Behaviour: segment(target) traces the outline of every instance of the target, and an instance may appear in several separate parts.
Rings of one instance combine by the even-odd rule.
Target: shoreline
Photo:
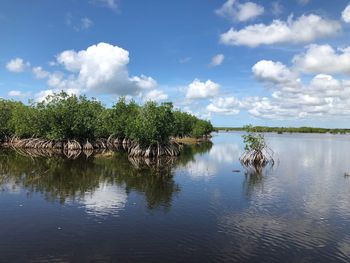
[[[302,127],[296,128],[274,127],[257,126],[252,128],[256,131],[254,132],[267,133],[276,133],[280,134],[285,133],[298,133],[302,134],[303,133],[324,134],[350,134],[350,129],[341,129],[336,128],[332,129],[324,128]],[[234,127],[216,127],[215,129],[217,133],[218,132],[246,131],[246,129],[242,127],[232,128]]]

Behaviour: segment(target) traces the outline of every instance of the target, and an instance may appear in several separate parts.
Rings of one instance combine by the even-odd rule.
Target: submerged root
[[[159,174],[164,174],[165,171],[168,170],[170,171],[172,167],[176,164],[176,160],[177,158],[173,156],[164,156],[160,158],[152,158],[134,157],[130,157],[129,155],[128,159],[131,164],[135,169],[139,170],[146,169],[150,169],[156,173]]]
[[[90,142],[89,140],[79,141],[74,139],[66,140],[51,140],[36,138],[19,139],[15,137],[8,140],[6,146],[3,142],[2,146],[15,148],[16,149],[37,150],[34,155],[40,152],[39,155],[41,155],[42,150],[51,150],[54,152],[59,152],[69,158],[74,158],[80,155],[81,152],[87,152],[86,156],[92,155],[91,151],[110,150],[114,151],[119,150],[126,151],[130,157],[138,157],[151,158],[167,156],[179,156],[182,145],[173,141],[168,144],[160,144],[158,143],[147,146],[143,146],[126,138],[122,139],[111,136],[107,139],[100,139]]]
[[[274,164],[273,154],[272,151],[266,150],[251,150],[243,153],[243,154],[240,158],[240,162],[245,166],[247,167],[251,167],[257,170],[264,167],[269,163],[272,167]]]
[[[180,154],[180,150],[177,144],[169,144],[165,145],[157,144],[150,145],[147,147],[142,147],[140,144],[134,143],[128,148],[128,153],[129,157],[142,157],[149,158],[167,156],[177,156]]]
[[[93,145],[87,140],[85,144],[83,145],[83,149],[89,151],[94,149]]]

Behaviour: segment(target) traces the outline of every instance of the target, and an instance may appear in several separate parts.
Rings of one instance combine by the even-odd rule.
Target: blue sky
[[[150,0],[146,1],[126,0],[66,0],[62,1],[34,0],[30,1],[4,0],[0,4],[0,32],[2,37],[0,44],[0,97],[25,101],[32,99],[39,101],[50,93],[65,90],[70,93],[83,94],[96,97],[109,107],[120,95],[142,102],[149,100],[173,101],[175,106],[212,121],[216,126],[239,126],[249,123],[258,125],[295,126],[349,127],[350,105],[350,47],[349,43],[350,9],[348,1],[293,0],[287,1],[185,0]]]

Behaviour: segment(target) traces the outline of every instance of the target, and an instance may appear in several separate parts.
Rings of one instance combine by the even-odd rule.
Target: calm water
[[[128,160],[122,153],[109,157],[82,158],[77,160],[67,160],[56,157],[41,158],[30,158],[11,152],[0,151],[0,262],[208,262],[350,262],[350,178],[344,177],[344,172],[350,172],[350,136],[345,135],[285,134],[268,134],[267,139],[278,161],[273,169],[267,169],[262,176],[247,173],[237,161],[243,149],[241,133],[220,133],[213,138],[213,143],[186,149],[178,160],[169,160],[167,164],[150,169],[143,163]]]

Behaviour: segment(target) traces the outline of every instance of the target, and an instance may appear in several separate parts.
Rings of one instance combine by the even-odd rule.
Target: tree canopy
[[[0,100],[0,138],[15,136],[21,138],[40,138],[52,140],[68,140],[72,139],[79,140],[106,138],[112,135],[121,139],[125,138],[136,141],[142,145],[149,145],[158,143],[163,144],[167,144],[172,136],[177,137],[191,136],[196,137],[207,135],[213,131],[213,127],[209,121],[199,119],[193,115],[173,109],[172,103],[166,103],[158,104],[154,102],[148,102],[143,105],[138,104],[132,100],[128,102],[122,96],[111,108],[107,108],[100,102],[94,98],[90,99],[84,96],[69,95],[62,91],[61,93],[50,95],[44,102],[26,104],[10,100]]]

